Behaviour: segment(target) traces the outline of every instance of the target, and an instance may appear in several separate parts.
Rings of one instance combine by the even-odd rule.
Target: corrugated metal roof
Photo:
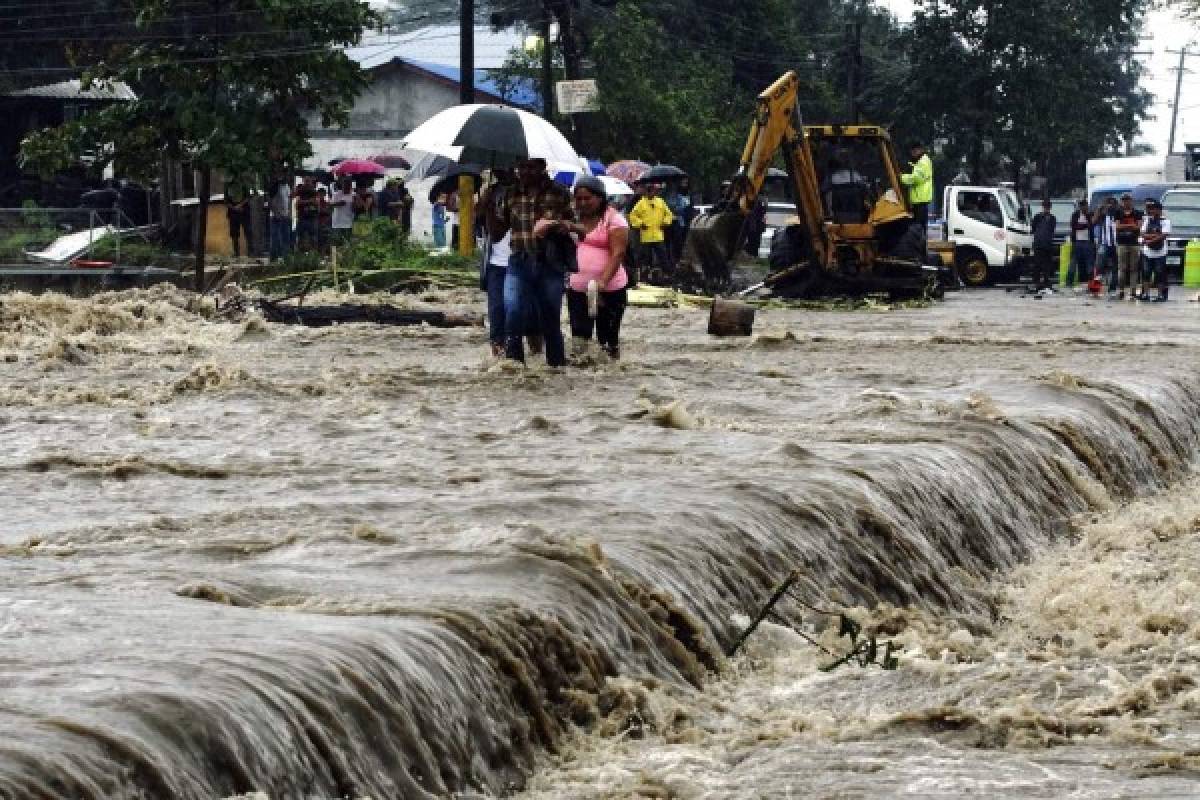
[[[370,43],[346,49],[346,53],[364,69],[371,69],[401,57],[405,60],[456,66],[459,58],[459,29],[457,25],[427,27],[413,31],[387,35],[387,41],[379,41],[375,36]],[[475,66],[479,69],[495,69],[501,67],[511,50],[522,45],[523,31],[516,29],[506,29],[495,31],[486,26],[477,26],[474,31]]]
[[[56,83],[7,92],[8,97],[32,97],[75,100],[103,100],[126,101],[137,100],[136,96],[129,86],[120,82],[107,86],[93,85],[84,91],[80,80],[75,79]]]
[[[510,88],[507,97],[502,91],[500,86],[490,78],[487,70],[476,69],[474,85],[477,89],[502,99],[507,103],[528,108],[540,107],[540,94],[535,88],[533,81],[523,81]],[[396,59],[456,83],[460,83],[461,69],[457,66],[451,66],[408,59]]]

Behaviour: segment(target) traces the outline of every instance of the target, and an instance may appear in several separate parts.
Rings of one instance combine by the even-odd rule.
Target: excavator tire
[[[926,233],[920,225],[912,225],[904,233],[893,248],[889,255],[893,258],[898,259],[914,261],[918,263],[924,263],[926,256]]]
[[[801,225],[794,224],[776,228],[772,238],[768,260],[772,272],[779,271],[798,264],[804,263],[809,260],[811,252],[806,232]]]

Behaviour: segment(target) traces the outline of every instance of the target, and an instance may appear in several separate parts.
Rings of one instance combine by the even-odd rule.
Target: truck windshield
[[[1200,206],[1173,207],[1167,206],[1164,210],[1164,214],[1171,222],[1172,229],[1180,232],[1184,229],[1200,229]]]
[[[1025,214],[1025,210],[1015,192],[1010,189],[1000,189],[998,193],[1006,220],[1014,220],[1022,222],[1028,221]]]

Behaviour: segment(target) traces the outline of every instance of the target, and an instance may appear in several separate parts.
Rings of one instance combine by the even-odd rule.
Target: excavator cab
[[[774,233],[770,260],[771,272],[762,285],[783,296],[807,297],[885,292],[893,296],[915,296],[935,292],[938,270],[925,266],[925,239],[907,207],[895,154],[887,131],[875,125],[801,125],[796,107],[798,79],[789,71],[759,96],[751,130],[738,170],[716,205],[692,223],[679,266],[678,283],[715,291],[727,291],[733,280],[732,263],[751,229],[761,222],[761,192],[775,156],[782,155],[792,186],[796,215]]]

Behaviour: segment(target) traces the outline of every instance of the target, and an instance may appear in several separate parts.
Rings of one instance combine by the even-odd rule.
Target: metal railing
[[[122,240],[131,237],[149,241],[149,235],[157,226],[135,226],[121,209],[63,208],[0,208],[0,267],[17,267],[122,266]]]

